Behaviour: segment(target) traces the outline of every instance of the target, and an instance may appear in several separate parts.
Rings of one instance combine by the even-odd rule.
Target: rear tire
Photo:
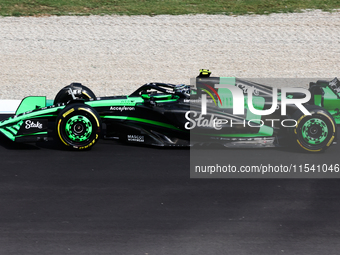
[[[336,126],[335,122],[333,118],[328,111],[321,107],[313,105],[305,105],[306,109],[312,114],[310,115],[305,115],[299,110],[293,114],[292,118],[296,120],[297,124],[292,133],[293,142],[297,147],[310,152],[320,152],[326,150],[332,143],[336,137]]]
[[[59,91],[54,100],[54,104],[62,103],[66,103],[71,100],[73,100],[73,98],[69,91],[71,89],[74,95],[78,100],[81,99],[85,101],[94,100],[96,99],[96,97],[92,90],[85,86],[79,83],[72,83]]]
[[[56,120],[56,135],[60,142],[64,145],[70,148],[77,150],[82,150],[91,148],[98,140],[101,126],[100,118],[97,112],[92,108],[84,104],[74,104],[66,107],[60,112]]]

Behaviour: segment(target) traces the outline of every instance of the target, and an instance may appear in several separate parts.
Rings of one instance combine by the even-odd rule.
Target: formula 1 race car
[[[309,92],[311,96],[307,98],[303,92],[276,90],[271,87],[240,79],[223,77],[211,77],[208,70],[202,69],[191,85],[175,85],[164,83],[147,83],[128,96],[97,97],[89,88],[78,83],[73,83],[60,90],[53,101],[41,96],[30,96],[23,99],[13,116],[0,122],[0,132],[12,141],[19,142],[46,141],[52,138],[57,140],[66,147],[78,150],[91,148],[99,138],[119,140],[130,143],[163,146],[188,146],[198,143],[219,143],[227,147],[271,147],[287,145],[296,146],[308,151],[315,152],[323,151],[336,142],[336,124],[340,124],[340,83],[336,78],[330,82],[320,81],[310,84]],[[296,104],[289,104],[288,99]],[[281,112],[284,105],[285,111]]]

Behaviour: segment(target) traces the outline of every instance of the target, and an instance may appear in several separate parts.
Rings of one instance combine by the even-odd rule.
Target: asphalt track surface
[[[237,255],[262,254],[339,254],[340,247],[339,200],[340,192],[338,179],[189,179],[190,149],[161,149],[149,147],[130,146],[111,141],[102,140],[90,151],[76,152],[63,150],[51,142],[23,145],[17,145],[1,139],[0,146],[1,163],[0,230],[0,254],[140,254],[144,255],[177,254],[233,254]],[[250,157],[253,163],[276,162],[284,159],[299,158],[307,163],[316,159],[314,154],[299,154],[286,149],[226,150],[225,156],[243,163]],[[335,145],[322,155],[323,162],[339,162],[339,145]]]

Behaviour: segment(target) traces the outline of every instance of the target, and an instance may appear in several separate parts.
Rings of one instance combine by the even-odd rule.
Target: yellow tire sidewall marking
[[[58,129],[57,127],[58,133],[58,135],[60,139],[66,146],[71,146],[65,142],[62,137],[60,131],[60,126],[62,119],[60,119],[58,123]]]
[[[314,113],[322,115],[328,118],[329,120],[332,124],[333,129],[333,133],[335,133],[335,127],[334,123],[330,117],[324,113],[319,111],[317,112],[312,112]],[[304,149],[308,151],[315,152],[321,151],[322,149],[323,148],[316,150],[312,150],[305,147],[301,144],[299,140],[297,140],[298,144]],[[297,122],[296,128],[294,130],[295,134],[297,134],[297,131],[299,124],[304,117],[308,116],[310,115],[302,115]],[[333,135],[330,140],[327,144],[326,146],[329,147],[334,139],[335,138],[334,135]],[[311,114],[310,116],[312,116]]]
[[[97,125],[98,129],[100,127],[98,118],[94,115],[94,113],[89,110],[85,108],[79,107],[78,110],[86,111],[87,112],[92,115],[95,120],[96,120]],[[58,135],[60,139],[66,146],[71,146],[65,142],[61,135],[60,128],[60,124],[61,126],[62,119],[60,119],[58,123],[57,131],[58,129]],[[94,140],[89,144],[85,146],[81,147],[78,147],[78,149],[85,149],[91,146],[95,143],[98,138],[98,134],[96,134],[96,136]],[[63,117],[64,118],[71,113],[75,111],[75,109],[73,108],[69,110],[62,115]]]
[[[78,110],[82,110],[87,112],[91,114],[94,118],[96,121],[98,129],[100,127],[98,118],[94,115],[94,113],[89,110],[88,109],[79,107]]]

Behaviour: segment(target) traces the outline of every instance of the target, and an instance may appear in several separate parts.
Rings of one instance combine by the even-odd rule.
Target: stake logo
[[[29,129],[34,128],[41,129],[43,128],[43,124],[38,121],[35,124],[34,121],[28,120],[26,120],[25,123],[25,129]]]

